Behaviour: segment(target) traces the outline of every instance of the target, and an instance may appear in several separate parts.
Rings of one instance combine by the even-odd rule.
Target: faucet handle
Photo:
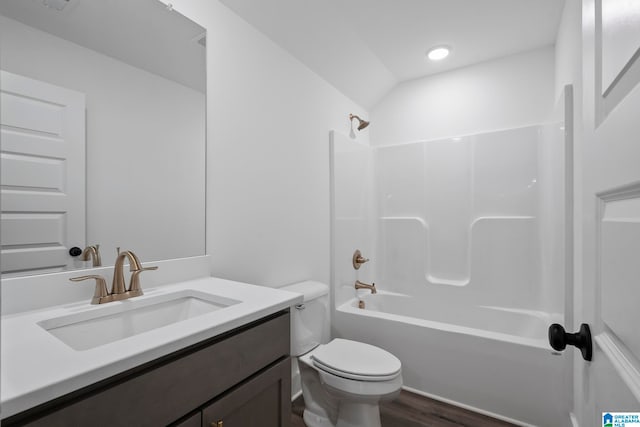
[[[361,253],[358,249],[354,252],[352,259],[352,264],[354,268],[354,269],[358,270],[362,265],[363,264],[371,260],[367,259],[369,258],[364,258]]]
[[[81,276],[68,279],[74,282],[78,282],[91,279],[95,279],[95,288],[94,295],[91,301],[91,304],[100,304],[103,299],[109,295],[107,289],[106,281],[103,276],[97,275],[88,275],[84,276]]]
[[[137,269],[132,272],[130,281],[129,292],[136,295],[130,295],[133,296],[138,296],[143,294],[140,284],[139,276],[142,272],[146,271],[157,270],[159,266],[151,266],[149,267],[144,267]]]

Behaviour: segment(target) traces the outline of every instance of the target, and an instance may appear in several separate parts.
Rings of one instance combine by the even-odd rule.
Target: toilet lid
[[[369,381],[381,381],[395,378],[401,370],[401,363],[399,359],[390,353],[380,348],[364,343],[342,339],[335,339],[329,343],[320,346],[313,351],[311,357],[316,367],[336,375],[351,379]]]

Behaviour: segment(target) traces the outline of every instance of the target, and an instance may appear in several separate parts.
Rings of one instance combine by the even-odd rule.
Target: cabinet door
[[[291,368],[290,358],[287,358],[231,391],[203,410],[202,427],[289,427],[291,420],[290,382]]]

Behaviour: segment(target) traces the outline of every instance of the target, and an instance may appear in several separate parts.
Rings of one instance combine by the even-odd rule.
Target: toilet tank
[[[329,287],[324,283],[309,281],[305,281],[280,288],[283,290],[303,294],[304,298],[303,303],[291,308],[291,355],[295,357],[306,353],[322,343],[328,342],[329,334]]]

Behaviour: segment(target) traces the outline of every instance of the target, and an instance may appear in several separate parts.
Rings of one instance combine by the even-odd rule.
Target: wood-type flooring
[[[514,426],[512,424],[435,400],[412,393],[403,390],[398,398],[391,402],[381,402],[380,409],[382,427],[497,427]],[[302,418],[304,403],[302,395],[292,403],[292,427],[306,427]]]

